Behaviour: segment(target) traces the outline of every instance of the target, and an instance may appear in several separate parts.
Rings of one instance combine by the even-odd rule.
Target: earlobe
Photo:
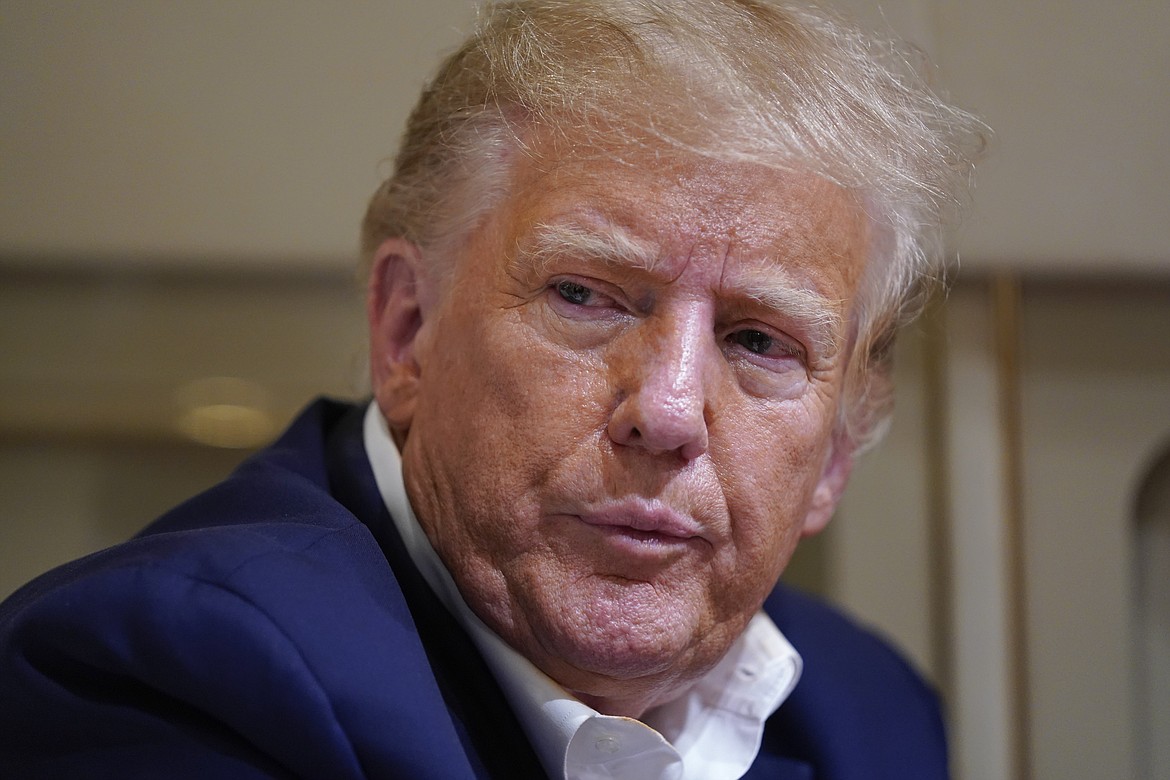
[[[805,519],[801,533],[804,537],[812,536],[820,532],[827,526],[844,491],[853,465],[853,447],[847,442],[837,441],[835,436],[823,470],[814,493],[809,512]]]
[[[422,302],[427,299],[427,280],[423,271],[421,252],[415,244],[400,238],[391,238],[382,243],[373,257],[367,291],[367,313],[370,337],[370,367],[374,397],[396,439],[405,436],[413,419],[421,374],[418,350],[419,335],[424,323],[425,308]]]

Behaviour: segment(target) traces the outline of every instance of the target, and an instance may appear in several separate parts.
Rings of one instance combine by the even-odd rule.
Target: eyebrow
[[[653,272],[660,259],[660,253],[655,243],[635,236],[621,226],[607,220],[598,225],[584,225],[578,222],[551,222],[537,224],[532,231],[532,238],[518,251],[511,264],[516,271],[521,264],[529,272],[539,273],[558,258],[569,256],[584,258],[615,268],[629,268]],[[780,313],[803,328],[819,353],[828,354],[836,350],[835,335],[842,332],[841,303],[801,285],[785,267],[777,263],[762,269],[755,269],[743,275],[743,279],[723,279],[729,289],[741,298]]]
[[[827,355],[837,351],[835,335],[843,332],[843,318],[840,312],[842,302],[831,299],[796,283],[791,274],[783,266],[776,265],[761,273],[757,271],[751,273],[745,283],[732,282],[731,290],[768,309],[780,312],[803,327],[819,353]]]
[[[584,257],[611,266],[653,271],[659,257],[657,247],[651,242],[638,238],[619,225],[606,221],[603,225],[586,227],[580,224],[563,222],[537,224],[533,230],[533,240],[517,254],[514,262],[523,262],[534,270],[541,270],[543,266],[558,258],[567,256]]]

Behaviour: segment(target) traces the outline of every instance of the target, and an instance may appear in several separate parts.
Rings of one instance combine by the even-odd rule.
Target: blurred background
[[[786,578],[829,597],[900,644],[946,697],[957,779],[1170,778],[1170,155],[1165,135],[1170,122],[1170,2],[853,0],[844,5],[871,26],[894,29],[930,53],[943,87],[996,130],[971,210],[952,243],[962,262],[955,286],[899,343],[899,411],[888,441],[862,463],[830,531],[802,546]],[[425,78],[474,17],[467,0],[328,4],[263,0],[174,4],[139,0],[74,3],[45,1],[0,5],[0,598],[55,564],[123,540],[175,502],[215,482],[319,393],[360,399],[366,392],[362,299],[354,271],[358,226],[365,200],[385,174],[405,117]]]

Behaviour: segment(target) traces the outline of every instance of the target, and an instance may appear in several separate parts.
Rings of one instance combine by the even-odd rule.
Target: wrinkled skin
[[[561,685],[603,712],[635,716],[678,694],[722,657],[775,583],[801,537],[824,527],[841,493],[852,461],[850,447],[833,436],[852,311],[866,247],[865,221],[850,194],[814,176],[677,156],[641,166],[553,157],[537,164],[522,156],[513,164],[511,193],[461,245],[448,284],[437,284],[419,247],[391,238],[376,253],[369,302],[375,397],[403,449],[405,484],[421,524],[473,610],[497,633]],[[611,235],[616,232],[652,256],[635,259],[613,247],[551,250],[544,235]]]

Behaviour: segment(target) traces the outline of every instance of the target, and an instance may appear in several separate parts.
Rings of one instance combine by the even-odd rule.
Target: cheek
[[[755,407],[741,407],[725,417],[712,439],[712,457],[727,502],[737,554],[748,560],[748,565],[778,573],[796,545],[822,471],[828,422],[823,414],[812,414],[804,404],[792,404],[784,411],[767,413]]]
[[[448,319],[437,333],[436,342],[449,346],[426,364],[419,420],[420,436],[451,473],[450,478],[481,492],[474,500],[485,508],[493,501],[521,502],[544,484],[557,465],[604,429],[604,374],[577,355],[557,351],[527,328],[513,309],[488,312],[470,312],[464,317]]]
[[[583,438],[594,436],[604,428],[604,400],[606,384],[604,371],[581,354],[557,348],[518,323],[509,323],[484,334],[480,349],[472,358],[479,364],[468,372],[482,383],[483,400],[478,413],[497,415],[507,423],[511,442],[536,449],[546,456],[576,448]]]

